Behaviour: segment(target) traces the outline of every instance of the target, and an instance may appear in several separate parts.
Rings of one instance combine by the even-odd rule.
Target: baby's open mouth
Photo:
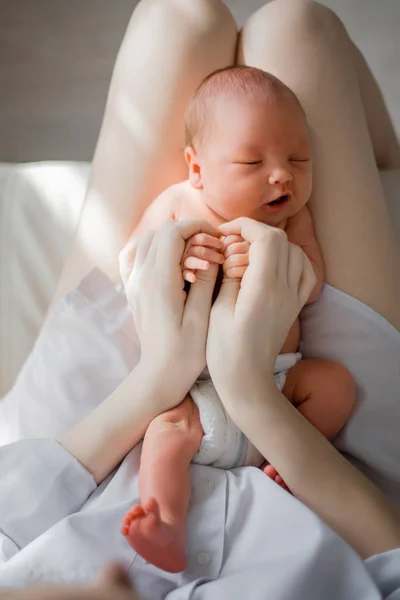
[[[268,203],[268,206],[280,206],[287,202],[289,200],[289,196],[288,194],[284,194],[278,198]]]
[[[279,213],[285,206],[289,201],[290,199],[290,194],[282,194],[282,195],[275,199],[265,204],[264,205],[264,210],[269,213]]]

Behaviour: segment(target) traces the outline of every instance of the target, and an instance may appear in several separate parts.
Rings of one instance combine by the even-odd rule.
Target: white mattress
[[[46,313],[49,302],[54,292],[81,210],[90,169],[87,163],[54,163],[49,162],[17,165],[0,164],[0,397],[11,386],[22,364],[33,345]]]

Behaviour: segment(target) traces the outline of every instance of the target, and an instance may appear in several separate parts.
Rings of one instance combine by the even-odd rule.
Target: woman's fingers
[[[189,283],[194,283],[196,280],[196,275],[193,271],[186,269],[184,269],[182,274],[183,276],[184,281],[186,281]]]
[[[138,267],[140,269],[145,262],[147,258],[155,236],[155,231],[149,230],[142,235],[137,245],[135,261]]]
[[[228,270],[235,267],[247,267],[249,263],[249,257],[247,253],[245,254],[238,254],[232,255],[225,259],[224,264],[224,271],[226,274]]]
[[[210,248],[214,248],[220,250],[222,247],[222,241],[220,238],[204,233],[199,233],[192,236],[191,241],[192,245],[197,246],[201,246]],[[215,234],[218,235],[218,232]]]
[[[218,231],[205,221],[197,220],[183,220],[178,222],[170,220],[161,227],[157,233],[158,240],[157,255],[157,262],[164,266],[170,267],[181,263],[184,244],[189,238],[199,233],[205,233],[211,236],[219,237]]]
[[[264,235],[266,230],[272,230],[277,229],[267,225],[246,217],[242,217],[230,222],[225,223],[219,226],[219,231],[225,236],[239,236],[249,243],[252,243]]]
[[[136,251],[139,239],[132,238],[123,249],[120,253],[118,258],[119,260],[119,270],[122,281],[125,287],[133,268],[134,263],[136,254]]]
[[[228,315],[230,316],[234,314],[238,296],[241,285],[241,280],[227,277],[225,277],[222,284],[217,298],[213,306],[211,315],[213,320],[221,326]]]
[[[215,250],[207,247],[191,245],[189,241],[189,246],[185,252],[186,256],[184,260],[184,266],[186,258],[195,258],[200,259],[206,262],[221,264],[224,262],[224,258],[222,254]],[[189,268],[197,268],[195,267],[188,267]]]
[[[186,322],[202,322],[200,321],[208,322],[209,315],[211,307],[212,297],[219,267],[215,264],[211,264],[209,268],[205,271],[200,270],[196,271],[195,280],[191,285],[186,301],[183,316],[183,325]]]
[[[305,305],[310,295],[316,284],[317,278],[313,267],[308,257],[302,251],[303,257],[303,263],[302,274],[300,279],[298,291],[301,308]]]
[[[226,249],[231,245],[238,243],[244,242],[243,238],[239,235],[227,235],[229,236],[225,236],[222,240],[222,252],[225,253]]]
[[[119,265],[121,278],[124,285],[126,285],[135,264],[138,268],[142,267],[148,256],[148,253],[155,235],[154,230],[150,230],[141,236],[136,238],[131,238],[119,255]]]
[[[184,269],[193,270],[199,269],[200,270],[206,270],[210,267],[210,262],[201,259],[194,256],[189,256],[184,259],[183,264]]]
[[[304,253],[301,248],[293,244],[289,244],[288,269],[288,284],[290,289],[295,290],[299,289],[301,279],[304,266]]]
[[[247,269],[247,266],[243,266],[241,267],[234,267],[230,268],[225,271],[225,277],[231,279],[238,279],[238,280],[242,279]]]

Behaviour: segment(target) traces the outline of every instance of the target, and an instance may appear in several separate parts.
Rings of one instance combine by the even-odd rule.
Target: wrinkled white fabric
[[[190,390],[190,394],[199,409],[199,416],[204,433],[199,450],[193,458],[193,462],[198,464],[209,465],[220,468],[230,469],[242,466],[252,466],[259,467],[265,459],[245,435],[237,426],[225,410],[206,368],[203,373]],[[301,353],[287,353],[278,356],[274,366],[274,378],[277,388],[282,391],[289,371],[301,358]]]
[[[95,269],[58,307],[44,329],[14,389],[0,405],[0,537],[0,585],[18,587],[34,582],[88,582],[106,562],[118,560],[125,566],[144,600],[170,600],[230,598],[256,600],[270,597],[276,600],[374,600],[380,598],[395,600],[400,595],[400,549],[363,561],[308,509],[254,467],[229,470],[191,464],[192,496],[188,515],[187,570],[179,575],[166,574],[138,557],[118,531],[126,509],[138,499],[138,473],[141,445],[132,450],[116,471],[96,489],[92,476],[53,441],[28,440],[9,445],[10,441],[26,437],[56,436],[86,414],[114,389],[139,359],[139,345],[122,290]],[[400,336],[384,319],[360,303],[326,285],[320,300],[304,310],[302,355],[339,359],[351,369],[358,383],[359,406],[338,443],[355,460],[400,504],[400,444],[395,443],[400,417],[400,393],[399,378]]]

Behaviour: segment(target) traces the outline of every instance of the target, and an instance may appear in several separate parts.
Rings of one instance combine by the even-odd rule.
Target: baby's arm
[[[324,279],[324,268],[322,254],[317,240],[315,235],[313,223],[311,215],[307,207],[303,207],[299,212],[289,219],[285,230],[287,234],[289,241],[301,247],[304,252],[312,263],[317,278],[317,282],[308,300],[307,304],[314,302],[320,295]]]
[[[196,279],[195,271],[198,269],[203,270],[207,270],[211,262],[222,264],[224,258],[220,253],[222,243],[219,239],[203,233],[195,235],[187,241],[185,250],[182,261],[183,276],[186,281],[193,283]],[[139,224],[133,234],[134,239],[149,230],[157,230],[167,219],[180,220],[180,214],[181,196],[172,194],[171,187],[154,200],[152,204],[148,207]]]

